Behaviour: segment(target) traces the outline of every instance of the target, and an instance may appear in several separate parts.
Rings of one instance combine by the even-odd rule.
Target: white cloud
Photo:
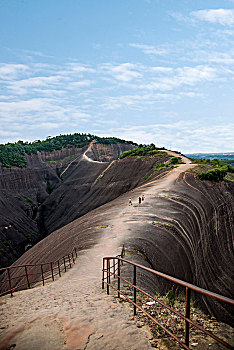
[[[145,54],[152,55],[164,55],[169,53],[169,50],[165,48],[161,47],[156,47],[151,45],[139,44],[135,43],[131,43],[130,46],[136,48],[141,49]]]
[[[72,63],[68,63],[66,67],[68,71],[73,71],[75,73],[85,73],[83,72],[95,73],[95,69],[88,66],[89,65],[85,65],[75,62],[70,62]],[[64,72],[66,75],[66,68]]]
[[[54,129],[58,128],[62,126],[61,123],[46,122],[44,123],[39,123],[37,126],[38,128],[43,129]],[[31,128],[35,128],[35,125],[32,125]]]
[[[230,26],[234,25],[234,10],[232,9],[225,9],[219,8],[221,9],[210,9],[195,11],[191,12],[191,16],[199,20],[202,20],[211,23],[217,23],[226,26]]]
[[[232,51],[228,52],[222,52],[211,50],[196,50],[196,52],[191,53],[190,61],[192,62],[196,62],[205,63],[210,65],[219,67],[219,71],[224,65],[226,66],[230,66],[231,69],[234,65],[234,56]]]
[[[102,126],[106,134],[134,140],[143,143],[151,142],[184,151],[184,144],[195,150],[201,150],[202,144],[214,148],[212,138],[220,134],[217,139],[220,146],[222,137],[226,140],[230,140],[231,134],[224,129],[215,130],[216,123],[212,124],[214,132],[211,137],[207,127],[202,128],[192,124],[186,124],[187,118],[193,118],[196,112],[201,114],[205,120],[211,120],[217,94],[215,90],[227,95],[226,101],[220,100],[223,104],[222,115],[227,121],[230,115],[231,103],[227,99],[232,88],[233,66],[233,52],[227,45],[230,41],[216,41],[209,37],[204,40],[196,40],[158,46],[139,44],[130,44],[134,48],[143,51],[147,56],[143,56],[142,62],[139,54],[135,61],[127,60],[113,63],[109,62],[98,64],[82,64],[77,61],[50,64],[31,60],[24,64],[0,64],[0,75],[3,79],[0,83],[2,89],[0,107],[0,130],[6,131],[0,135],[1,142],[22,138],[30,138],[33,132],[33,139],[45,137],[42,135],[80,131],[97,133],[93,128]],[[142,121],[143,126],[133,128],[126,123],[130,120],[134,123]],[[165,120],[173,123],[148,125],[153,121]],[[179,118],[186,120],[178,124],[173,122]],[[125,129],[118,128],[119,125],[126,125]],[[217,120],[217,112],[213,115]],[[176,143],[171,142],[176,138]],[[198,135],[203,135],[203,139]]]
[[[52,101],[48,99],[38,98],[32,98],[34,99],[27,100],[23,100],[15,102],[0,102],[0,108],[2,117],[5,113],[6,113],[14,115],[15,112],[21,113],[37,111],[43,110],[50,110],[53,108],[50,102]]]
[[[149,105],[153,105],[163,103],[166,101],[174,101],[180,98],[179,94],[154,93],[152,93],[144,94],[146,93],[142,94],[128,95],[123,95],[116,97],[110,96],[105,98],[105,102],[99,107],[109,110],[113,110],[122,108],[126,108],[132,110],[144,111]]]
[[[139,71],[139,69],[137,65],[132,63],[122,63],[124,64],[116,65],[107,64],[103,66],[102,67],[103,71],[105,72],[105,71],[111,75],[117,80],[124,82],[129,82],[135,79],[138,79],[142,77],[142,75]]]
[[[82,80],[74,82],[69,83],[67,87],[65,88],[69,89],[73,89],[72,90],[76,88],[88,87],[94,82],[90,80],[85,79],[87,80]]]
[[[65,96],[66,95],[66,91],[62,90],[64,89],[58,90],[60,89],[47,88],[49,89],[43,88],[32,88],[34,89],[30,91],[38,95],[39,95],[44,98],[45,97],[49,98],[53,98],[57,96],[57,97],[60,96],[61,98]]]
[[[8,90],[9,89],[15,92],[13,93],[20,94],[26,94],[32,91],[33,88],[43,87],[47,87],[51,86],[58,85],[58,84],[62,78],[61,76],[50,76],[46,77],[44,76],[40,76],[38,77],[33,77],[26,79],[11,81],[8,86]]]
[[[213,81],[217,79],[217,74],[216,69],[208,66],[199,65],[194,67],[187,67],[179,68],[175,69],[172,75],[168,77],[160,77],[156,79],[152,79],[151,83],[140,85],[141,88],[145,88],[151,90],[171,90],[180,86],[186,85],[193,86],[202,82]]]
[[[157,67],[151,67],[152,72],[161,73],[166,73],[164,74],[171,73],[173,70],[173,68],[169,67],[163,67],[159,66]]]
[[[112,130],[110,128],[109,134],[114,133],[116,137],[121,137],[127,140],[133,140],[139,143],[147,144],[154,143],[158,146],[181,151],[184,153],[194,153],[198,150],[201,152],[219,152],[234,151],[234,149],[230,149],[230,141],[233,140],[234,124],[230,123],[226,125],[221,124],[212,127],[200,124],[196,121],[187,121],[182,120],[168,124],[157,123],[155,124],[147,125],[129,126],[124,128]]]
[[[18,133],[17,132],[13,132],[6,130],[0,129],[0,135],[1,137],[14,136],[18,136]]]
[[[210,81],[215,79],[217,75],[216,74],[216,69],[213,68],[208,66],[204,66],[200,65],[202,66],[188,67],[178,68],[177,70],[177,74],[175,78],[175,82],[179,85],[183,84],[192,85],[202,81]]]
[[[213,62],[219,64],[219,63],[232,66],[233,68],[234,66],[234,59],[233,55],[227,54],[229,53],[218,52],[214,52],[209,55],[208,53],[208,58],[209,62]]]
[[[21,64],[11,64],[3,63],[1,64],[0,65],[0,79],[11,80],[16,78],[20,75],[18,74],[25,73],[28,69],[29,68],[27,65]]]

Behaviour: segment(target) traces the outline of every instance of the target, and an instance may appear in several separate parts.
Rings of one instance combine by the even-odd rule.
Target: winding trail
[[[95,142],[95,140],[94,140],[90,142],[89,146],[85,152],[81,155],[78,156],[70,162],[62,172],[61,171],[60,177],[64,175],[73,163],[79,160],[81,161],[82,159],[90,162],[99,163],[104,163],[106,162],[102,162],[93,160],[86,155],[87,152],[91,150],[92,146]]]
[[[91,150],[92,146],[95,142],[95,140],[94,140],[90,142],[89,146],[85,152],[84,153],[82,157],[84,159],[90,162],[96,163],[100,163],[104,164],[102,163],[106,163],[108,162],[96,161],[88,157],[88,156],[85,154]]]
[[[101,273],[102,257],[119,254],[123,240],[128,237],[130,227],[134,230],[135,225],[141,223],[133,220],[138,215],[143,215],[146,208],[135,205],[128,206],[128,200],[129,192],[112,202],[118,201],[117,207],[106,209],[105,222],[109,227],[102,229],[103,235],[99,242],[92,248],[81,253],[72,269],[54,282],[42,287],[38,287],[16,293],[14,297],[6,296],[0,299],[1,314],[0,319],[1,327],[0,350],[7,349],[26,350],[70,350],[74,349],[109,350],[137,350],[152,349],[150,343],[151,333],[144,327],[139,329],[125,304],[117,302],[112,296],[107,296],[101,288]],[[151,201],[172,185],[179,175],[193,166],[188,159],[184,157],[184,163],[175,168],[167,175],[146,185],[142,186],[131,191],[131,197],[136,199],[143,186],[149,212]]]
[[[83,157],[79,155],[79,156],[72,160],[62,172],[61,171],[60,177],[64,175],[65,171],[66,173],[67,171],[72,164],[80,158],[81,158]]]

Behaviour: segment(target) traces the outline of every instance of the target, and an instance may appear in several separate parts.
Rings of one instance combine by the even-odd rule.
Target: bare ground
[[[133,230],[137,222],[133,219],[142,209],[137,203],[138,194],[143,191],[150,211],[150,204],[155,194],[159,195],[162,191],[167,190],[172,185],[179,175],[193,166],[185,157],[183,161],[187,164],[182,164],[172,170],[167,176],[131,191],[131,197],[133,201],[133,206],[128,206],[127,194],[118,199],[118,212],[109,210],[105,222],[109,226],[102,229],[103,233],[99,243],[89,250],[83,252],[78,258],[74,267],[67,273],[53,283],[48,284],[44,287],[38,287],[16,293],[14,297],[6,296],[1,299],[1,314],[0,319],[1,327],[0,349],[13,349],[24,350],[49,349],[53,350],[58,349],[68,350],[77,349],[122,349],[151,349],[150,339],[152,335],[146,327],[138,328],[134,320],[123,304],[119,303],[109,296],[105,295],[101,288],[101,271],[102,257],[119,254],[122,241],[127,237],[131,224]]]

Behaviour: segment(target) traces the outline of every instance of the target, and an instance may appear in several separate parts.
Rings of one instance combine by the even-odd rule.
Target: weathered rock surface
[[[224,182],[217,184],[199,181],[192,175],[183,173],[190,165],[184,164],[176,168],[168,175],[136,188],[112,201],[96,209],[52,233],[23,255],[15,264],[35,263],[59,259],[75,246],[81,251],[78,261],[71,271],[53,283],[43,287],[21,292],[13,298],[4,297],[2,305],[2,324],[6,327],[2,332],[2,347],[6,343],[6,348],[15,344],[20,349],[33,342],[33,346],[48,346],[52,349],[61,349],[62,341],[65,349],[138,349],[151,348],[144,334],[138,332],[143,328],[137,328],[118,305],[112,304],[111,297],[105,297],[101,292],[100,282],[102,257],[118,254],[123,243],[128,249],[126,258],[137,262],[227,296],[233,297],[230,283],[232,251],[231,249],[232,207],[233,186]],[[203,305],[220,319],[232,323],[232,310],[203,298]],[[138,283],[153,292],[159,290],[163,292],[172,286],[144,274],[137,276]],[[45,330],[43,342],[38,331],[39,322]],[[138,197],[144,193],[145,201],[138,205]],[[128,205],[129,194],[132,198],[133,206]],[[46,333],[46,327],[51,327],[51,331]],[[126,277],[130,273],[126,268]],[[56,337],[56,344],[52,335]]]
[[[182,164],[167,175],[158,180],[153,180],[147,184],[143,184],[112,201],[90,212],[78,219],[52,233],[23,255],[15,264],[36,263],[57,259],[64,255],[74,247],[82,250],[94,246],[103,235],[103,230],[108,233],[114,228],[118,238],[120,235],[119,246],[124,243],[127,248],[129,260],[133,260],[157,270],[176,277],[217,293],[233,298],[232,277],[232,267],[233,255],[232,242],[233,220],[233,184],[225,182],[216,183],[202,182],[189,173],[182,173],[189,168],[189,164]],[[233,311],[230,307],[206,298],[200,298],[201,306],[221,320],[233,324]],[[150,278],[146,273],[139,278],[139,283],[152,292],[159,291],[164,293],[173,287],[161,279]],[[138,203],[138,197],[144,193],[146,199],[140,206]],[[128,199],[130,195],[133,201],[133,206],[128,206]],[[104,176],[100,179],[100,183],[104,182],[107,187]]]
[[[1,298],[1,306],[0,321],[3,326],[0,331],[0,349],[5,350],[11,348],[32,350],[37,349],[48,349],[52,350],[59,349],[69,350],[76,349],[85,350],[100,349],[126,350],[130,349],[141,350],[151,350],[149,339],[151,335],[147,329],[138,329],[133,318],[123,305],[116,302],[101,289],[101,278],[102,256],[119,253],[118,247],[121,237],[117,227],[110,230],[106,230],[96,226],[96,232],[99,232],[99,243],[87,251],[80,252],[75,265],[72,269],[54,282],[45,286],[19,292],[14,298],[8,296]],[[48,250],[44,250],[45,254],[49,254]],[[58,250],[63,250],[62,244]],[[43,246],[38,249],[42,252]],[[93,231],[89,235],[92,237]],[[42,245],[43,240],[38,245]],[[35,247],[31,248],[35,251]]]
[[[27,156],[28,164],[27,168],[22,169],[16,168],[4,168],[0,166],[0,266],[4,267],[9,265],[29,248],[44,237],[56,229],[63,226],[92,209],[114,198],[125,191],[124,186],[120,186],[119,191],[116,195],[107,197],[96,195],[97,187],[93,189],[94,184],[110,164],[103,159],[110,161],[118,158],[121,153],[136,146],[129,144],[97,144],[93,141],[89,146],[82,149],[74,148],[69,148],[58,151],[37,153],[37,155]],[[87,152],[91,158],[87,157]]]
[[[206,181],[202,182],[190,174],[185,174],[178,177],[172,187],[159,195],[150,191],[152,198],[150,205],[146,204],[141,207],[141,212],[134,220],[136,224],[134,232],[130,238],[125,241],[126,246],[133,252],[133,259],[154,269],[173,276],[230,298],[234,299],[233,288],[233,204],[234,187],[232,183],[223,182],[213,183]],[[201,306],[221,320],[234,326],[233,308],[208,298],[196,296]],[[173,288],[173,284],[165,283],[161,278],[153,280],[144,275],[142,283],[152,291],[157,290],[163,293]]]

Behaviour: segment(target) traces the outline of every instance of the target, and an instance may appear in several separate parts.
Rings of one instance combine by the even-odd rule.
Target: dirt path
[[[115,254],[119,253],[117,238],[114,233],[106,242],[101,242],[91,250],[83,253],[77,260],[75,265],[70,271],[54,282],[45,286],[19,292],[12,298],[8,296],[3,298],[1,308],[1,327],[7,327],[3,332],[0,343],[0,349],[12,349],[16,343],[15,349],[25,350],[38,349],[105,349],[151,349],[145,332],[137,328],[131,316],[127,313],[123,305],[116,302],[101,289],[101,267],[102,257],[109,254]]]
[[[62,172],[61,171],[60,177],[66,173],[64,172],[68,172],[67,171],[72,164],[80,158],[83,157],[79,155],[79,156],[72,160]]]
[[[128,234],[128,228],[132,219],[142,209],[126,205],[129,193],[118,199],[119,207],[118,212],[109,210],[107,218],[108,227],[103,230],[103,236],[99,243],[79,256],[75,265],[70,271],[54,282],[45,286],[19,292],[12,298],[7,296],[0,299],[1,306],[0,327],[1,334],[0,343],[0,350],[6,349],[29,350],[58,350],[87,349],[98,350],[151,349],[150,341],[151,335],[145,328],[137,328],[134,320],[124,306],[116,301],[113,297],[107,296],[101,288],[101,271],[102,257],[119,254],[122,241]],[[182,164],[175,168],[165,177],[143,187],[149,207],[154,195],[158,195],[170,186],[181,173],[192,166],[186,159],[187,164]],[[136,196],[141,189],[137,188],[131,192],[131,197]]]
[[[63,171],[61,172],[60,177],[65,174],[72,164],[80,159],[80,160],[85,159],[86,161],[98,163],[102,163],[104,162],[95,161],[90,158],[85,154],[89,151],[90,151],[94,142],[95,141],[91,141],[91,143],[90,143],[88,148],[87,149],[84,153],[83,155],[80,155],[71,161]]]
[[[105,162],[97,161],[93,160],[86,155],[86,153],[90,151],[92,147],[92,146],[95,142],[95,140],[91,141],[88,148],[87,149],[84,153],[82,157],[84,159],[87,161],[97,163],[107,163]]]

